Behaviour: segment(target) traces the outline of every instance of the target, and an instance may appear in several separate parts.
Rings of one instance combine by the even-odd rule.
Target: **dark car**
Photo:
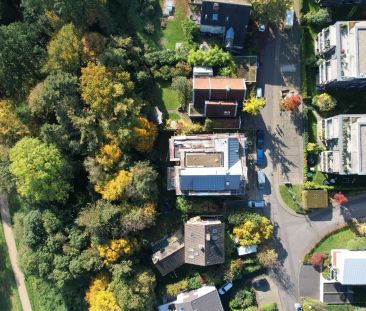
[[[264,141],[264,131],[262,130],[257,130],[256,135],[256,141],[257,149],[263,149]]]
[[[263,149],[258,149],[257,147],[257,155],[256,164],[259,166],[263,166],[265,162],[264,152]]]

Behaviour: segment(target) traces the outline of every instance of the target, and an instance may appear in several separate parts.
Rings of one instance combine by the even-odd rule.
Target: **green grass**
[[[304,214],[307,212],[302,208],[302,196],[301,198],[302,185],[294,185],[288,186],[284,185],[280,185],[280,193],[283,200],[288,207],[297,213]],[[295,202],[291,195],[290,191],[294,192],[296,201]],[[298,202],[301,207],[300,207],[295,203]]]
[[[21,311],[22,309],[14,277],[9,257],[2,225],[0,222],[0,310],[5,311]]]
[[[162,40],[162,45],[166,48],[171,49],[175,49],[175,46],[177,42],[184,42],[185,40],[181,25],[182,22],[186,17],[185,7],[184,7],[182,2],[186,0],[177,0],[176,2],[175,0],[176,10],[174,15],[174,19],[168,21],[167,24],[166,28],[163,30],[162,35],[163,35]]]
[[[337,230],[325,237],[320,241],[317,244],[312,250],[309,254],[312,254],[316,252],[322,252],[326,253],[330,252],[331,249],[343,249],[347,248],[347,245],[348,241],[356,237],[357,235],[348,227]]]
[[[317,183],[318,184],[322,185],[324,180],[326,179],[326,176],[324,175],[325,174],[319,171],[318,171],[314,174],[313,178],[313,182]]]
[[[309,142],[316,143],[317,141],[317,121],[316,117],[312,111],[312,110],[309,109],[308,112],[308,128],[309,138]]]
[[[169,119],[172,120],[177,120],[181,119],[180,115],[177,113],[172,112],[174,113],[169,113]]]
[[[174,110],[178,108],[180,106],[178,94],[175,90],[171,89],[170,85],[163,85],[165,86],[161,86],[162,94],[162,100],[166,109],[169,110]]]
[[[352,305],[328,305],[326,306],[327,310],[332,311],[365,311],[366,309],[365,307],[359,307]]]

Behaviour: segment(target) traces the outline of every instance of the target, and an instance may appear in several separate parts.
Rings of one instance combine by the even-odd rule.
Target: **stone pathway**
[[[29,298],[25,284],[24,275],[20,269],[18,265],[17,258],[17,251],[14,237],[11,225],[11,221],[7,198],[5,195],[1,195],[0,200],[0,210],[2,221],[5,238],[12,267],[17,287],[20,299],[22,305],[23,311],[30,311],[32,310]]]

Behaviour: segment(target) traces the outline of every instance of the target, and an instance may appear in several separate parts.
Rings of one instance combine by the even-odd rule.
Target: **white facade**
[[[331,252],[331,256],[332,270],[334,275],[334,279],[339,282],[343,285],[366,285],[366,251],[352,251],[341,249],[332,249]]]

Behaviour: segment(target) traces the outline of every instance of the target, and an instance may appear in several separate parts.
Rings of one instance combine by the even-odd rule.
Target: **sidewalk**
[[[24,275],[20,269],[17,262],[17,251],[14,237],[13,232],[11,226],[10,212],[9,211],[7,197],[2,194],[0,198],[0,210],[2,221],[5,238],[12,267],[20,299],[22,305],[23,311],[30,311],[32,310],[24,279]]]

